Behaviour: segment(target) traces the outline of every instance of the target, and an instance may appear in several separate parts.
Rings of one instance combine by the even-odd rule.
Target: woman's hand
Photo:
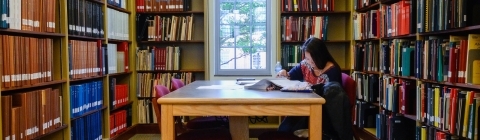
[[[284,69],[283,69],[278,72],[276,77],[279,78],[289,78],[289,76],[286,70]]]

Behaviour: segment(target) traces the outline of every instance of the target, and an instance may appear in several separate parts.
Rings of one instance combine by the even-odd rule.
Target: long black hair
[[[338,68],[339,69],[341,69],[338,64],[333,57],[329,52],[324,42],[324,41],[321,40],[315,37],[310,37],[310,38],[306,40],[304,44],[302,46],[302,51],[305,52],[309,52],[311,55],[312,59],[318,69],[324,69],[326,65],[329,61],[334,64],[334,66]]]

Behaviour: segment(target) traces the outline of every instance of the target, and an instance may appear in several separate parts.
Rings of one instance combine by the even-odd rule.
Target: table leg
[[[230,132],[232,136],[232,140],[248,140],[249,138],[249,128],[248,117],[246,116],[229,116],[229,124]]]
[[[172,105],[161,105],[161,139],[164,140],[174,140],[175,138],[175,129],[173,113]]]
[[[311,105],[310,111],[309,128],[309,139],[312,140],[321,140],[322,138],[322,106],[320,105]]]

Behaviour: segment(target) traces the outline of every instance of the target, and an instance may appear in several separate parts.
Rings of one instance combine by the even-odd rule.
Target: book
[[[247,89],[265,90],[269,89],[278,90],[286,92],[312,92],[311,86],[308,82],[304,82],[297,80],[290,80],[286,78],[266,78],[254,83],[245,85],[244,88]]]

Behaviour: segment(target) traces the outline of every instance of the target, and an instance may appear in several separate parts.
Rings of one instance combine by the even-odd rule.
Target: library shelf
[[[412,120],[416,121],[416,115],[403,114],[404,117]]]
[[[98,79],[105,77],[106,76],[102,75],[100,76],[95,76],[83,78],[73,79],[70,80],[71,83],[85,81],[89,80]]]
[[[381,72],[371,71],[362,71],[359,73],[364,74],[381,74]]]
[[[61,84],[66,83],[66,80],[53,80],[55,81],[44,82],[32,85],[23,86],[19,87],[5,88],[3,88],[1,89],[2,95],[6,95],[8,93],[3,93],[6,92],[20,90],[35,88],[40,87],[49,86],[57,84]]]
[[[112,39],[109,38],[108,41],[110,43],[115,43],[128,42],[129,44],[133,42],[130,40],[126,40]]]
[[[397,78],[406,79],[412,80],[416,80],[419,79],[413,76],[402,76],[387,74],[384,75]]]
[[[427,35],[442,35],[459,34],[465,34],[465,32],[480,31],[480,25],[476,25],[472,26],[464,27],[460,28],[456,28],[452,29],[444,30],[429,32],[424,32],[418,34],[422,36]]]
[[[9,35],[16,35],[23,36],[36,37],[43,38],[47,37],[48,38],[58,38],[63,37],[66,35],[59,33],[42,32],[32,31],[21,30],[13,29],[0,29],[0,34]]]
[[[160,11],[158,12],[137,12],[137,14],[149,14],[158,15],[165,14],[169,15],[171,14],[180,15],[184,14],[182,15],[189,14],[204,14],[204,12],[202,11]]]
[[[110,112],[114,112],[124,108],[133,104],[133,101],[129,101],[125,104],[117,107],[112,108],[110,111]]]
[[[132,126],[128,127],[125,131],[123,131],[110,138],[111,140],[120,139],[124,139],[122,138],[126,136],[121,136],[124,134],[128,132],[130,132],[136,128]],[[133,135],[135,135],[134,133]]]
[[[350,40],[324,40],[325,43],[350,43]],[[297,44],[302,44],[306,41],[283,41],[280,43],[288,44],[286,43]]]
[[[107,106],[102,106],[104,107],[94,110],[92,110],[83,114],[80,116],[75,117],[70,119],[72,121],[73,121],[80,118],[87,116],[96,112],[102,111],[103,110],[107,108]]]
[[[200,40],[182,40],[180,41],[140,41],[137,43],[142,44],[177,44],[192,43],[192,44],[195,43],[204,43],[204,41]]]
[[[401,0],[380,0],[381,5],[382,4],[386,4],[389,5],[400,1]]]
[[[131,14],[131,12],[127,10],[126,9],[111,5],[112,4],[107,4],[107,7],[112,9],[116,9],[115,10],[129,14]]]
[[[69,126],[65,124],[63,124],[63,125],[47,133],[41,135],[34,138],[32,139],[34,140],[38,140],[44,138],[45,136],[49,136],[49,135],[63,130],[64,129],[65,129]]]
[[[368,6],[358,9],[354,10],[357,12],[361,13],[376,9],[378,9],[380,6],[380,2],[375,2],[377,3],[374,3]]]
[[[103,5],[104,4],[103,0],[86,0],[92,2]]]
[[[104,38],[99,38],[84,36],[72,35],[68,35],[69,40],[82,40],[93,41],[102,40],[102,41],[106,39]]]
[[[191,69],[193,70],[137,70],[138,73],[168,73],[183,72],[188,72],[197,73],[204,72],[204,70],[197,70]]]
[[[343,14],[349,14],[352,12],[350,11],[298,11],[296,12],[288,11],[286,12],[281,12],[281,15],[296,15],[300,16],[309,15],[326,15]]]
[[[416,38],[416,34],[408,34],[404,35],[401,35],[389,37],[380,38],[383,40],[397,39],[412,38]]]
[[[368,38],[368,39],[354,40],[357,42],[364,42],[373,41],[377,41],[380,39],[378,38]]]
[[[455,87],[458,87],[472,89],[480,89],[480,85],[477,85],[465,83],[459,83],[443,82],[436,81],[424,79],[419,79],[420,81],[430,83],[444,85]]]
[[[113,77],[127,75],[132,73],[132,71],[127,71],[129,72],[123,72],[117,73],[107,74],[111,77]]]
[[[376,128],[359,128],[356,126],[354,126],[355,132],[357,132],[357,135],[362,139],[373,140],[377,140],[376,133]]]

